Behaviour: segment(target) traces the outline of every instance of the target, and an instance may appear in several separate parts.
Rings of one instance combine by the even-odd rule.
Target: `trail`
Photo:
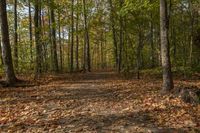
[[[196,130],[199,122],[198,118],[199,114],[196,106],[193,110],[188,106],[175,99],[169,100],[169,98],[160,96],[158,92],[160,88],[161,82],[160,80],[151,79],[141,80],[132,79],[126,80],[116,75],[118,74],[107,72],[101,73],[78,74],[68,75],[61,75],[45,78],[40,81],[40,84],[33,87],[11,88],[9,90],[3,89],[1,90],[0,111],[0,130],[3,132],[28,132],[82,132],[97,132],[101,133],[108,132],[131,132],[129,133],[138,132],[164,132],[183,131],[189,128]],[[182,117],[176,116],[178,111],[179,112],[183,110],[185,111]],[[186,113],[189,117],[182,119]],[[188,122],[186,127],[184,121]],[[195,114],[190,111],[196,111]],[[189,121],[185,121],[188,119],[192,119]]]

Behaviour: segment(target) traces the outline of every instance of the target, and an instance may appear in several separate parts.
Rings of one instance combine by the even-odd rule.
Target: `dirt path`
[[[39,85],[32,87],[7,88],[1,89],[0,110],[0,131],[3,132],[38,132],[86,132],[97,132],[101,133],[108,132],[131,132],[129,133],[138,132],[167,132],[188,130],[192,130],[196,132],[199,127],[200,119],[199,106],[188,105],[175,98],[165,97],[160,96],[158,92],[162,81],[156,79],[136,80],[137,79],[127,80],[122,79],[113,73],[92,73],[90,74],[85,74],[50,76],[41,80]]]

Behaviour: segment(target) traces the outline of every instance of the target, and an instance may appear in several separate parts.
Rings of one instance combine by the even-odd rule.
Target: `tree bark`
[[[71,45],[70,49],[71,47],[70,54],[70,72],[73,72],[74,66],[74,0],[71,0]]]
[[[62,47],[61,34],[61,23],[60,19],[61,15],[59,10],[58,15],[58,28],[59,42],[59,51],[60,55],[59,53],[60,57],[60,69],[62,72],[63,68],[63,54]]]
[[[110,8],[110,18],[112,30],[112,37],[114,46],[114,50],[115,62],[115,67],[119,66],[118,65],[118,47],[116,35],[116,31],[114,17],[114,12],[112,0],[109,0]]]
[[[91,63],[90,58],[90,44],[89,35],[88,26],[87,17],[86,8],[86,4],[85,0],[83,0],[83,10],[84,14],[83,12],[84,16],[84,23],[85,37],[85,61],[84,65],[85,63],[84,68],[87,72],[90,72],[91,70],[91,66],[90,61]]]
[[[171,69],[171,65],[169,51],[169,47],[168,34],[168,30],[169,26],[168,26],[167,9],[167,0],[160,0],[160,29],[161,47],[162,66],[163,70],[163,85],[162,92],[168,92],[172,90],[174,86],[173,87],[173,82]]]
[[[17,2],[18,4],[17,0],[14,0],[14,65],[17,72],[18,66],[18,19],[17,16],[18,18],[17,11]]]
[[[138,36],[138,40],[137,53],[137,79],[140,79],[140,74],[141,60],[141,53],[143,46],[143,38],[142,31],[139,31]]]
[[[154,31],[153,18],[153,14],[151,10],[150,15],[150,19],[151,17],[150,24],[150,38],[151,52],[151,68],[154,68],[155,66],[155,55],[154,50],[155,52],[154,43]],[[152,0],[150,0],[150,3],[152,3]]]
[[[193,46],[194,32],[194,13],[193,9],[192,0],[190,0],[189,3],[190,18],[190,40],[189,38],[190,43],[189,41],[190,46],[189,61],[191,67],[192,67],[193,59]]]
[[[9,35],[8,22],[7,17],[6,4],[6,0],[1,0],[0,3],[0,14],[1,24],[2,40],[2,52],[3,56],[4,66],[6,77],[6,82],[11,85],[15,83],[17,80],[17,79],[14,72],[12,60],[11,51]]]
[[[120,21],[119,19],[120,23],[120,34],[119,32],[120,36],[119,50],[118,59],[118,73],[122,72],[121,71],[122,59],[122,50],[124,41],[123,43],[124,39],[123,41],[123,18],[120,14]],[[122,8],[123,2],[123,0],[120,0],[120,8]]]
[[[35,31],[35,37],[36,53],[36,60],[35,73],[35,77],[36,79],[39,75],[40,74],[42,73],[42,65],[41,61],[42,57],[41,52],[41,25],[40,21],[41,17],[40,14],[41,16],[40,12],[41,12],[40,6],[41,2],[40,0],[35,0],[35,13],[34,17]]]
[[[1,61],[0,62],[2,66],[3,64],[2,51],[2,40],[0,35],[0,57]],[[1,23],[1,22],[0,21],[0,23]]]
[[[30,51],[31,63],[32,65],[33,59],[33,52],[32,48],[33,44],[33,38],[32,31],[33,33],[32,28],[32,21],[31,8],[31,4],[30,0],[28,0],[29,14],[29,33],[30,47]]]
[[[56,32],[55,21],[54,6],[53,8],[54,2],[54,0],[51,0],[51,4],[50,7],[51,5],[50,11],[51,9],[50,13],[51,11],[51,30],[52,44],[53,59],[52,63],[53,69],[54,72],[58,72],[59,71],[58,66],[57,51],[56,36]]]
[[[80,70],[79,69],[79,13],[77,10],[76,17],[77,17],[76,20],[76,71]],[[77,0],[77,4],[79,4],[78,1],[79,0]]]

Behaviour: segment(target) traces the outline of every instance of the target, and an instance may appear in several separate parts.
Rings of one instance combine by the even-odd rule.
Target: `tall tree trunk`
[[[42,47],[41,45],[42,53],[42,59],[41,59],[43,63],[42,66],[44,67],[42,67],[44,72],[47,72],[48,70],[48,55],[47,46],[47,42],[45,40],[45,29],[43,28],[41,30],[41,37],[42,43],[41,41]],[[45,16],[41,14],[41,27],[43,27],[45,26]]]
[[[51,5],[50,11],[51,9],[50,13],[51,11],[51,30],[52,44],[53,59],[52,63],[53,69],[54,72],[58,72],[59,71],[58,66],[57,51],[56,36],[56,32],[55,21],[54,6],[53,7],[54,3],[54,0],[51,0],[51,4],[50,7]]]
[[[71,28],[69,26],[68,31],[68,42],[67,51],[67,55],[68,61],[67,59],[68,62],[67,64],[69,72],[70,70],[70,51],[71,37]]]
[[[8,22],[7,17],[6,4],[6,0],[1,0],[0,3],[0,16],[1,24],[2,40],[2,50],[4,65],[6,77],[6,82],[11,85],[17,81],[17,79],[14,72],[12,60],[11,51],[9,35]]]
[[[189,3],[190,17],[190,40],[189,38],[190,43],[189,41],[190,47],[189,60],[190,66],[192,66],[193,58],[193,44],[194,30],[194,13],[193,9],[192,0],[190,0]]]
[[[102,31],[101,35],[100,46],[100,54],[101,64],[100,62],[101,66],[101,69],[104,69],[104,52],[103,48],[104,50],[103,46],[104,40],[104,35]]]
[[[115,21],[114,18],[114,12],[112,0],[109,0],[110,8],[110,18],[112,30],[112,37],[114,46],[114,50],[115,62],[115,67],[119,66],[118,65],[118,47],[116,35]]]
[[[58,27],[59,41],[59,46],[60,60],[60,69],[62,72],[63,68],[63,59],[62,56],[63,58],[62,54],[63,56],[62,47],[61,34],[61,23],[60,19],[61,15],[59,10],[58,15]]]
[[[79,69],[79,13],[77,10],[76,17],[76,71],[80,70]],[[77,0],[77,4],[79,4],[78,1],[79,0]]]
[[[74,67],[73,63],[74,65],[74,0],[71,0],[71,43],[70,58],[70,72],[73,72]]]
[[[85,49],[85,61],[84,65],[85,63],[85,68],[84,69],[89,72],[91,71],[91,67],[90,54],[90,46],[89,33],[88,28],[87,15],[86,8],[86,4],[85,0],[83,0],[83,10],[84,14],[83,12],[84,16],[84,23],[85,37],[85,44],[86,42]]]
[[[0,59],[2,60],[0,61],[1,65],[3,65],[3,58],[2,58],[2,40],[0,35]],[[0,29],[0,31],[2,30]],[[0,22],[1,23],[1,22]],[[1,27],[0,28],[1,28]]]
[[[14,0],[14,65],[16,69],[17,72],[18,68],[18,19],[17,16],[18,18],[17,11],[17,4],[18,4],[17,0]]]
[[[118,62],[118,73],[122,72],[121,71],[122,59],[122,55],[123,41],[123,18],[120,14],[120,21],[119,19],[120,23],[120,40],[119,49]],[[122,8],[123,2],[123,0],[120,0],[120,8]]]
[[[52,40],[51,25],[51,17],[50,4],[49,0],[47,1],[49,6],[48,7],[47,11],[48,17],[48,42],[50,45],[50,70],[53,70],[53,64],[52,66],[53,58],[53,49]]]
[[[31,8],[31,4],[30,0],[28,0],[29,14],[29,33],[30,47],[30,55],[31,59],[30,57],[31,61],[31,65],[33,61],[33,52],[32,48],[33,44],[33,38],[32,31],[33,33],[32,28],[32,21]]]
[[[138,41],[137,52],[136,56],[137,54],[137,64],[136,62],[137,66],[137,79],[140,79],[140,72],[141,60],[141,56],[142,42],[142,38],[143,40],[142,36],[142,32],[140,31],[139,30],[138,37]]]
[[[167,0],[160,0],[160,25],[161,45],[161,52],[162,60],[163,76],[163,85],[162,92],[168,92],[173,89],[173,82],[171,70],[171,65],[169,51],[169,47],[168,34],[168,30],[169,26],[168,26],[167,9]]]
[[[150,26],[150,30],[151,34],[150,32],[151,37],[149,38],[151,38],[150,42],[151,46],[151,68],[154,68],[155,64],[155,60],[154,51],[155,51],[154,46],[154,36],[153,27],[153,23],[151,19]]]
[[[154,31],[153,18],[153,14],[151,10],[150,15],[150,19],[151,17],[150,24],[150,38],[151,52],[151,67],[152,69],[155,65],[155,56],[154,53],[155,55],[154,50],[155,52],[154,45],[154,33],[153,29]],[[152,3],[152,0],[150,0],[150,3]]]
[[[65,64],[65,53],[66,51],[65,50],[64,44],[65,44],[65,30],[64,27],[62,28],[62,38],[63,38],[63,41],[62,42],[63,45],[62,45],[62,55],[61,56],[62,56],[62,64],[64,69]],[[63,69],[63,70],[65,70]]]
[[[40,0],[35,0],[35,13],[34,17],[35,31],[35,37],[36,53],[36,60],[35,73],[35,77],[36,79],[39,75],[40,74],[42,73],[42,65],[41,58],[42,60],[41,51],[41,25],[40,21],[41,17],[40,14],[41,16],[41,10],[40,6],[41,2]]]

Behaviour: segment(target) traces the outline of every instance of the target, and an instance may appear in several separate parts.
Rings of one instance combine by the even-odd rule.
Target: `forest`
[[[126,132],[135,133],[196,133],[200,132],[200,0],[0,0],[0,121],[0,132],[18,132],[22,133],[39,132],[60,132],[111,133]]]

